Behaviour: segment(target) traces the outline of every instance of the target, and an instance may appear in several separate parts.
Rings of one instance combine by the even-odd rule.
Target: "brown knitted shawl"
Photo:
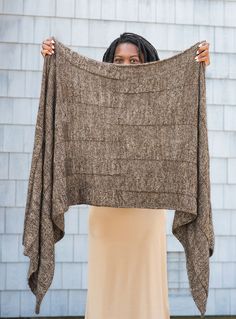
[[[203,318],[206,310],[209,284],[209,260],[214,250],[214,235],[210,195],[208,133],[207,128],[205,78],[205,63],[196,62],[194,58],[200,42],[169,58],[144,64],[124,65],[102,62],[81,55],[55,40],[56,51],[54,55],[46,57],[44,61],[40,99],[34,138],[34,142],[25,213],[23,240],[24,254],[30,258],[27,281],[36,298],[35,313],[39,313],[42,300],[52,282],[55,264],[55,243],[64,237],[64,215],[71,205],[87,204],[97,206],[175,209],[172,232],[184,247],[189,282],[192,296]]]

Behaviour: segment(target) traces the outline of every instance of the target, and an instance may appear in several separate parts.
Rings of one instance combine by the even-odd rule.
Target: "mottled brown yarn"
[[[172,229],[173,233],[183,246],[186,254],[186,263],[191,292],[194,300],[203,317],[206,310],[209,282],[209,260],[214,250],[214,235],[210,194],[208,136],[207,126],[205,80],[205,64],[196,62],[194,58],[200,42],[169,58],[144,64],[128,65],[120,65],[97,61],[74,52],[55,39],[56,53],[45,58],[42,79],[40,100],[35,131],[35,135],[25,214],[23,241],[25,255],[30,257],[28,276],[28,283],[36,298],[35,313],[39,313],[42,300],[52,282],[55,264],[55,243],[64,237],[64,214],[71,205],[86,204],[97,206],[150,208],[165,208],[175,211]]]

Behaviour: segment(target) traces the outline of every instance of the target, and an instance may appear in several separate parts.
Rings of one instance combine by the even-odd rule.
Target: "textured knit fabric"
[[[172,232],[184,247],[188,275],[192,296],[202,316],[206,311],[209,283],[209,260],[214,250],[214,235],[210,195],[209,161],[205,82],[205,63],[196,62],[194,58],[200,42],[169,58],[148,63],[132,65],[121,65],[96,61],[71,50],[55,39],[56,50],[54,55],[45,57],[43,71],[39,106],[35,131],[34,144],[28,187],[23,236],[24,254],[30,258],[28,277],[28,283],[36,298],[35,312],[39,313],[41,302],[52,282],[55,264],[55,249],[54,244],[64,237],[64,214],[71,205],[87,204],[97,206],[175,209]]]

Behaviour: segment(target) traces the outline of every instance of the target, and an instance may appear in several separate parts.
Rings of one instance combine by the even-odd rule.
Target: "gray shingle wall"
[[[211,63],[207,68],[207,104],[210,154],[211,160],[211,193],[216,239],[215,253],[211,259],[210,287],[207,311],[209,315],[236,315],[236,271],[236,89],[236,1],[210,0],[50,0],[0,0],[0,184],[0,239],[1,243],[0,256],[0,315],[6,317],[34,315],[35,298],[27,285],[28,257],[22,255],[22,235],[27,186],[33,146],[34,130],[37,113],[43,59],[40,54],[40,45],[42,40],[53,34],[61,41],[82,54],[101,60],[106,47],[122,32],[127,31],[137,32],[147,38],[157,49],[161,59],[170,56],[200,40],[206,40],[210,43]],[[66,237],[56,244],[56,266],[53,282],[42,303],[40,315],[48,316],[75,315],[84,315],[87,284],[87,226],[88,210],[86,205],[71,207],[65,216],[66,224]],[[169,211],[167,229],[169,297],[172,315],[198,315],[199,313],[190,295],[185,263],[185,257],[182,246],[172,234],[171,229],[174,211]]]

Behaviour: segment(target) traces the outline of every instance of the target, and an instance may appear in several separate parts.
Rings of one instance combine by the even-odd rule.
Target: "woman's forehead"
[[[129,43],[120,43],[116,48],[115,53],[116,55],[123,54],[121,55],[125,54],[129,54],[138,55],[138,48],[135,44]]]

